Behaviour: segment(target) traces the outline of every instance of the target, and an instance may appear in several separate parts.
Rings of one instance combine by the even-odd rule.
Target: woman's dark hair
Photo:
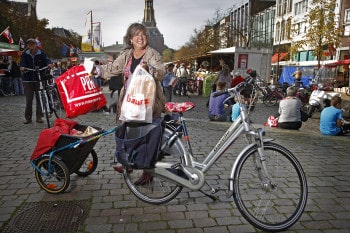
[[[148,33],[147,29],[143,24],[137,23],[132,23],[128,28],[125,37],[125,41],[128,48],[132,48],[133,47],[131,41],[132,38],[136,35],[138,31],[142,31],[147,37],[147,40],[149,36]]]

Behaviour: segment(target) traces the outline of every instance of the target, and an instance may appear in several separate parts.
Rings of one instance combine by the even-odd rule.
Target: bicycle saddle
[[[167,112],[175,112],[182,113],[187,111],[195,107],[195,104],[191,102],[180,102],[182,103],[174,102],[168,102],[165,104],[165,108]]]

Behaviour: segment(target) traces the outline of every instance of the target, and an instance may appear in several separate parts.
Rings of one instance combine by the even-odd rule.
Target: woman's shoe
[[[119,166],[115,166],[113,167],[115,171],[116,171],[122,174],[124,173],[124,167],[121,165],[117,165]],[[128,173],[132,173],[133,169],[132,168],[128,168],[127,171]]]
[[[140,185],[142,186],[152,182],[154,177],[153,178],[153,174],[151,172],[143,171],[143,173],[139,179],[135,182],[133,183],[136,185]]]

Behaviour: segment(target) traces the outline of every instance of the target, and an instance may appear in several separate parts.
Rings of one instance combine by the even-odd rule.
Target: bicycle
[[[41,110],[44,115],[45,113],[45,117],[47,122],[48,128],[50,128],[50,121],[49,119],[51,116],[53,112],[57,118],[61,117],[62,113],[63,106],[60,99],[57,89],[56,84],[52,82],[49,81],[52,80],[52,75],[50,79],[43,79],[41,74],[40,73],[50,67],[46,66],[42,68],[40,68],[36,67],[35,69],[27,68],[24,69],[24,71],[32,71],[37,73],[39,81],[39,92],[38,90]]]
[[[270,85],[266,87],[267,93],[263,98],[263,103],[267,106],[272,106],[276,105],[278,101],[283,99],[285,96],[281,90],[277,87],[274,85]]]
[[[240,104],[240,116],[234,121],[221,138],[202,162],[196,160],[193,154],[185,119],[183,113],[193,108],[194,104],[178,103],[167,103],[166,110],[178,113],[179,117],[177,124],[170,120],[165,123],[160,156],[152,169],[131,170],[124,166],[123,177],[128,187],[135,196],[142,201],[151,204],[162,204],[171,201],[181,192],[184,187],[199,191],[213,200],[217,200],[213,195],[221,189],[215,188],[206,181],[205,175],[215,163],[241,135],[244,135],[248,145],[240,152],[235,160],[228,179],[228,197],[233,197],[237,207],[244,218],[256,228],[267,231],[282,231],[289,228],[299,220],[305,208],[308,194],[306,177],[301,165],[293,154],[289,150],[278,144],[273,142],[273,139],[263,139],[265,133],[263,129],[254,129],[250,122],[249,115]],[[240,91],[252,81],[250,80],[240,83],[236,87],[215,93],[215,96],[226,93],[232,93],[241,104]],[[152,175],[147,182],[138,182],[145,171]],[[202,189],[205,185],[210,188],[211,194],[205,193]]]

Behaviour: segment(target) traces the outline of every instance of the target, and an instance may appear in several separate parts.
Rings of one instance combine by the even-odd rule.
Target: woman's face
[[[137,30],[135,34],[134,35],[131,40],[132,42],[132,44],[134,48],[143,49],[146,47],[147,43],[147,38],[146,34],[142,31],[141,30]]]

